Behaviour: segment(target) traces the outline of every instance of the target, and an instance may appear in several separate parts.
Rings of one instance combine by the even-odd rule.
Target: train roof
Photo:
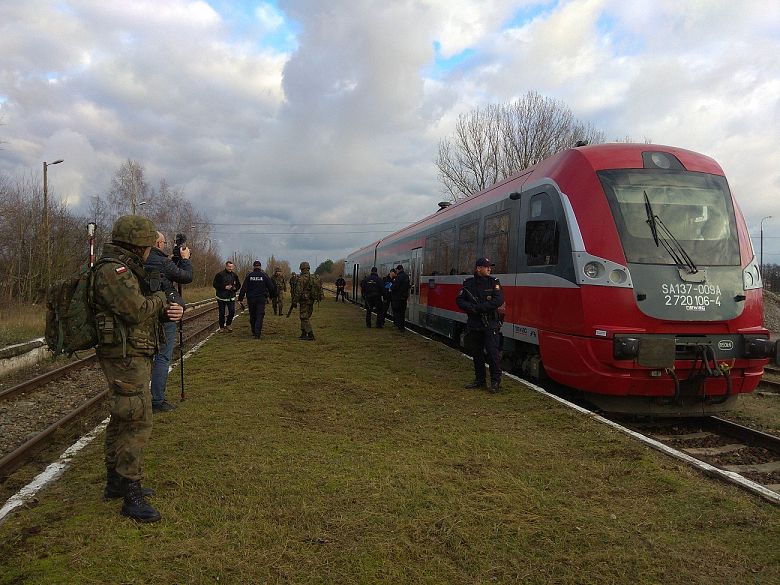
[[[467,212],[469,207],[478,208],[486,203],[485,198],[491,199],[491,193],[497,199],[505,196],[502,187],[524,177],[528,178],[532,175],[541,175],[537,178],[553,177],[558,169],[565,163],[584,164],[590,167],[594,172],[603,170],[625,168],[644,168],[642,153],[647,151],[666,152],[672,154],[678,158],[686,170],[721,175],[723,171],[717,162],[708,156],[685,149],[663,145],[640,143],[608,143],[571,148],[555,154],[532,166],[517,172],[506,178],[467,198],[462,199],[372,243],[353,252],[349,256],[357,255],[382,244],[401,239],[416,232],[423,224],[434,225],[445,222],[453,217]]]

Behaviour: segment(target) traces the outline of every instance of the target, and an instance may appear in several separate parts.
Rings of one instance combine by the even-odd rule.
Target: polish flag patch
[[[124,266],[122,266],[117,268],[116,267],[115,272],[118,274],[122,274],[126,272],[127,270],[128,269]]]

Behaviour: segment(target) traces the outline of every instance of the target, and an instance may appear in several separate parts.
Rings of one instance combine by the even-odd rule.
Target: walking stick
[[[180,369],[181,387],[180,402],[185,400],[184,371],[184,355],[183,348],[184,344],[183,333],[183,314],[181,319],[178,322],[179,339],[180,361]],[[182,288],[180,283],[178,283],[178,289],[179,297],[182,298]]]

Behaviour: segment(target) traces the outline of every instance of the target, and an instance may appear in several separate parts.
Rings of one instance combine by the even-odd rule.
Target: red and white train
[[[396,264],[404,264],[412,282],[407,321],[461,343],[466,319],[454,300],[477,257],[486,256],[496,263],[493,272],[504,288],[503,355],[507,365],[533,378],[548,378],[586,393],[589,400],[606,411],[643,414],[698,415],[730,409],[739,394],[753,392],[776,349],[763,325],[762,282],[746,225],[719,165],[711,158],[683,149],[649,144],[607,144],[573,148],[559,153],[491,187],[348,255],[344,272],[352,276],[353,298],[358,298],[358,283],[373,265],[384,275]]]

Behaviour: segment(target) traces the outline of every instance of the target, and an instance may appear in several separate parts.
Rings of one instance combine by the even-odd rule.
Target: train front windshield
[[[696,265],[739,265],[740,261],[734,209],[726,180],[721,176],[683,171],[669,171],[650,169],[622,169],[598,172],[598,175],[608,199],[628,263],[659,264],[676,264],[663,245],[659,245],[657,223],[666,228],[681,245]]]

